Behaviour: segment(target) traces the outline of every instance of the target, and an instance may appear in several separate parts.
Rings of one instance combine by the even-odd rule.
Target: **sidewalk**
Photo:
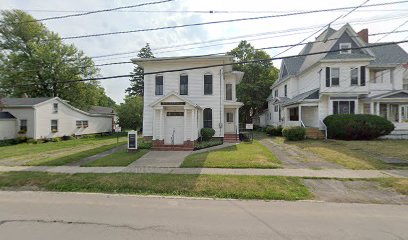
[[[353,178],[357,179],[368,178],[384,178],[389,177],[408,178],[407,170],[360,170],[338,169],[326,169],[322,170],[302,169],[235,169],[213,168],[167,168],[147,167],[143,168],[131,167],[89,167],[67,166],[60,166],[56,167],[46,166],[16,166],[14,167],[0,166],[0,172],[21,171],[49,172],[52,173],[67,173],[71,174],[76,173],[144,173],[171,174],[198,174],[221,175],[252,175],[275,176],[311,177],[320,178]]]

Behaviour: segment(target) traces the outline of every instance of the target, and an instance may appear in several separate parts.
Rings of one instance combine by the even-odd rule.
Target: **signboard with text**
[[[132,131],[128,132],[128,149],[134,150],[137,149],[137,131]]]
[[[246,124],[246,129],[248,130],[252,130],[253,128],[253,124]]]

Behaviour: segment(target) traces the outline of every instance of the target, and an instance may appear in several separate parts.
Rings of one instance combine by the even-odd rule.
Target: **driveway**
[[[190,154],[191,154],[191,151],[150,151],[136,161],[131,164],[127,167],[128,169],[139,168],[149,167],[164,168],[176,168],[180,166],[184,160],[184,158]]]
[[[370,239],[375,240],[408,239],[408,206],[400,205],[356,204],[315,202],[253,201],[186,199],[155,197],[141,197],[125,195],[92,194],[76,193],[21,192],[0,192],[0,231],[2,239],[28,239],[33,240],[54,239],[63,240],[78,239],[97,240],[126,239],[179,239],[217,239],[221,240],[228,239],[245,240],[249,239],[304,240],[317,240]]]

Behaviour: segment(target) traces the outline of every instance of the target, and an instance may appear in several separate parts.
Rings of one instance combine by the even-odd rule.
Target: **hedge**
[[[327,127],[328,131],[328,138],[334,139],[347,140],[368,140],[375,139],[381,136],[387,135],[393,131],[395,127],[391,122],[384,118],[376,115],[362,114],[338,114],[334,115],[330,115],[323,120]]]
[[[289,127],[285,128],[282,130],[282,134],[287,140],[292,141],[297,141],[305,139],[306,132],[305,128],[297,126],[298,127]]]
[[[265,131],[266,131],[267,134],[271,136],[282,136],[282,130],[283,130],[282,126],[267,126]]]

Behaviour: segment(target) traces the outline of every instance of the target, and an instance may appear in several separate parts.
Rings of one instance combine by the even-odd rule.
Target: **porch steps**
[[[193,151],[194,149],[194,147],[182,145],[163,145],[159,146],[153,147],[151,149],[155,151]]]
[[[235,134],[224,134],[224,142],[231,143],[236,143],[240,142],[239,137],[239,135]]]
[[[307,127],[306,130],[306,137],[310,139],[317,139],[321,140],[325,138],[325,134],[318,128]]]
[[[380,137],[380,139],[395,139],[393,140],[400,139],[407,139],[408,141],[408,130],[406,129],[397,129],[393,131],[388,135]]]

